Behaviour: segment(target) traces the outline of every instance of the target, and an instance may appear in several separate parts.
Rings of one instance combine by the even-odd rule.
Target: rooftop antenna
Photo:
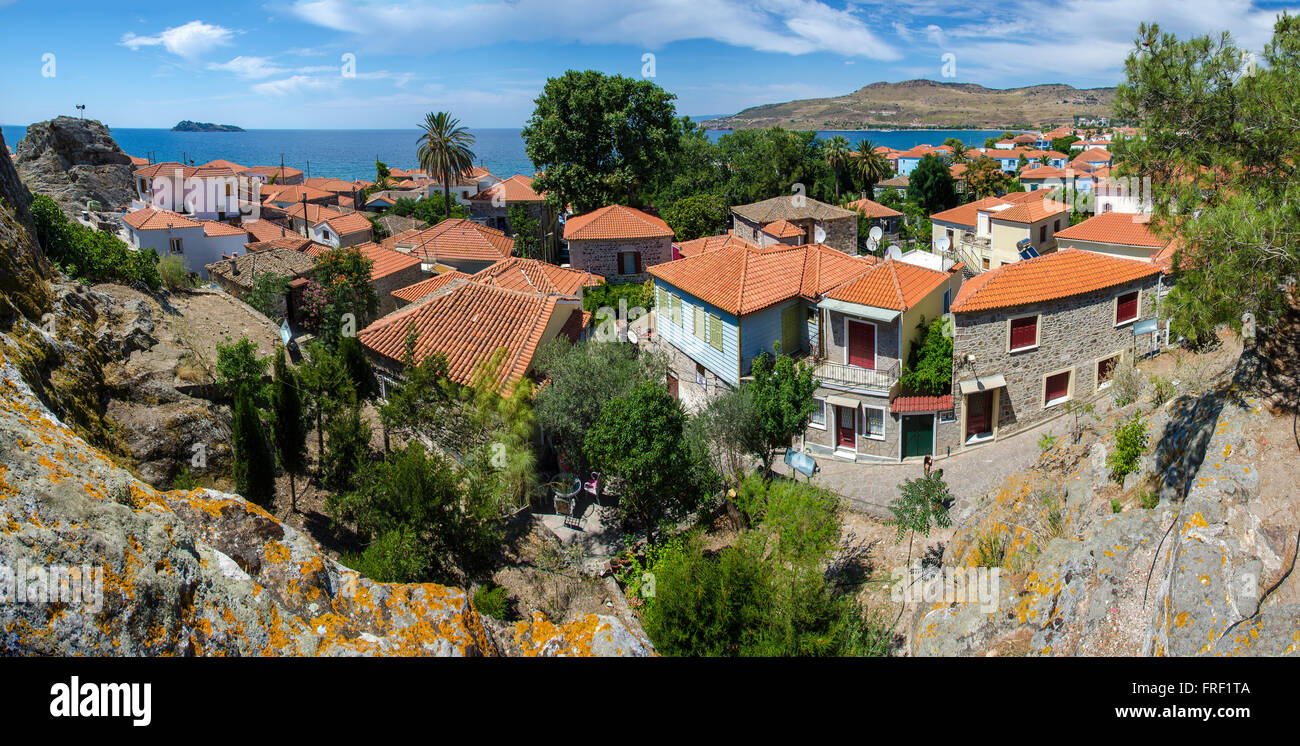
[[[82,114],[86,108],[86,105],[82,104],[78,104],[80,105],[75,105],[75,107],[79,112],[79,119],[84,118]]]

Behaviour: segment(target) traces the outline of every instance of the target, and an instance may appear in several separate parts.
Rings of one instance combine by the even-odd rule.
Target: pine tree
[[[283,349],[277,349],[274,366],[274,380],[272,385],[273,425],[274,444],[281,468],[289,475],[291,491],[291,508],[296,513],[296,491],[295,476],[304,469],[307,460],[306,441],[308,433],[296,377],[287,364]]]
[[[246,385],[237,392],[234,403],[232,433],[233,467],[236,492],[246,498],[267,508],[272,508],[275,491],[274,476],[274,462],[271,449],[263,432],[261,420],[253,401],[253,394]]]

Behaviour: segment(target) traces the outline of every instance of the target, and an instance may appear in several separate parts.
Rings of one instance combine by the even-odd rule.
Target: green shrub
[[[1150,380],[1154,401],[1157,406],[1162,405],[1173,397],[1174,389],[1172,380],[1158,375],[1153,375]]]
[[[1053,447],[1056,441],[1056,438],[1044,432],[1040,437],[1038,444],[1041,451],[1045,453]]]
[[[32,201],[31,210],[39,242],[46,256],[70,276],[88,282],[142,282],[151,289],[158,289],[162,283],[159,272],[157,252],[152,249],[133,251],[115,235],[93,229],[68,219],[54,201],[41,194]]]
[[[186,289],[192,285],[190,276],[184,265],[183,259],[178,255],[169,255],[159,260],[158,269],[162,283],[168,290],[175,291]]]
[[[1111,507],[1112,513],[1117,514],[1122,512],[1122,502],[1117,498],[1111,499]]]
[[[1146,430],[1146,425],[1142,420],[1139,413],[1135,413],[1116,427],[1114,448],[1107,457],[1107,464],[1115,481],[1122,481],[1128,475],[1137,470],[1139,460],[1147,445],[1149,437]]]
[[[1139,497],[1140,503],[1144,509],[1153,509],[1157,507],[1159,503],[1159,493],[1153,490],[1145,490]]]
[[[981,536],[977,542],[976,553],[976,566],[993,568],[1003,566],[1006,558],[1006,547],[1000,534],[999,535]]]
[[[628,283],[618,284],[606,283],[595,287],[585,288],[583,292],[584,309],[593,313],[604,306],[618,311],[620,299],[626,299],[627,310],[639,307],[648,312],[653,308],[653,285],[649,280],[645,284]]]
[[[250,291],[244,295],[243,300],[263,315],[274,321],[280,318],[278,301],[284,298],[290,288],[290,281],[288,277],[272,271],[266,271],[258,274]]]
[[[507,589],[499,586],[494,587],[482,586],[474,593],[473,604],[479,612],[500,620],[506,620],[509,615],[509,601]]]
[[[1141,373],[1130,360],[1124,357],[1114,368],[1111,381],[1111,392],[1117,407],[1123,407],[1133,402],[1141,395],[1144,383]]]

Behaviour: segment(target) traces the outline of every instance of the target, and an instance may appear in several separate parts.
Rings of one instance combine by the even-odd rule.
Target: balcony
[[[896,361],[890,366],[879,369],[869,369],[851,365],[834,363],[824,360],[814,361],[814,376],[826,383],[858,389],[889,392],[899,380],[901,367],[900,362]]]

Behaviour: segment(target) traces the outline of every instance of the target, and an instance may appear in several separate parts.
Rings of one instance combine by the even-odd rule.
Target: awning
[[[898,396],[891,402],[890,411],[894,413],[928,413],[953,409],[953,398],[951,394],[942,396]]]
[[[835,395],[830,395],[826,397],[827,403],[837,406],[856,408],[860,405],[860,401],[852,398]]]
[[[879,322],[891,322],[900,315],[900,311],[869,306],[827,298],[817,304],[818,308],[839,312],[860,317]]]
[[[996,374],[994,375],[965,380],[959,382],[959,388],[962,395],[967,395],[981,391],[986,391],[1004,387],[1007,385],[1003,374]]]

